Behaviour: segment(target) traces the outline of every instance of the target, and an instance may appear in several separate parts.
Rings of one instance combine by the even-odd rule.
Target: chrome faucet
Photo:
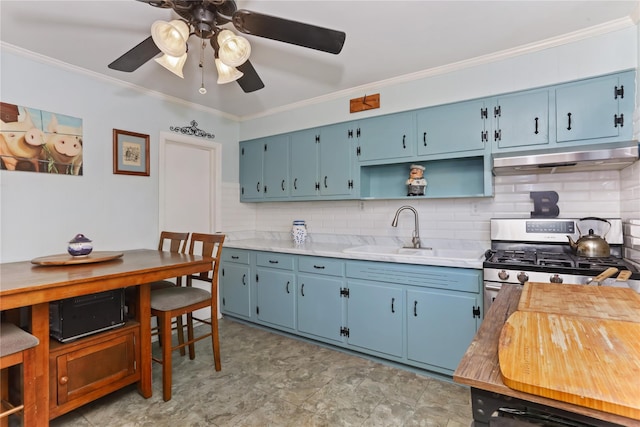
[[[394,218],[392,222],[392,227],[397,227],[399,215],[401,211],[406,210],[410,210],[414,213],[415,221],[415,227],[413,232],[412,239],[413,248],[417,249],[421,248],[421,245],[419,233],[419,224],[418,213],[414,207],[410,206],[406,206],[406,205],[399,208],[396,212]]]

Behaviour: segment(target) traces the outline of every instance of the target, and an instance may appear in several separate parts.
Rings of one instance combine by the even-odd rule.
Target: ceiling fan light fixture
[[[173,73],[182,78],[184,78],[182,70],[187,58],[187,53],[182,54],[184,55],[178,56],[173,56],[165,54],[161,57],[155,59],[155,61]]]
[[[232,82],[237,80],[245,75],[234,67],[231,67],[222,62],[219,58],[215,58],[215,63],[218,74],[217,84],[224,84]]]
[[[186,43],[189,36],[189,27],[186,22],[179,20],[173,20],[169,22],[159,20],[153,23],[151,29],[151,33],[153,41],[162,52],[173,57],[181,57],[187,50],[187,45]]]
[[[248,60],[251,52],[251,47],[249,41],[243,37],[235,34],[231,31],[226,29],[219,32],[217,36],[217,40],[219,48],[218,52],[220,60],[230,67],[236,67],[241,65]]]

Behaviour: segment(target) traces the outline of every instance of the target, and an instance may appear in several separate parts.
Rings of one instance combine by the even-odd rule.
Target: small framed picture
[[[113,173],[118,174],[148,176],[150,175],[149,142],[149,135],[126,131],[117,129],[113,129]]]

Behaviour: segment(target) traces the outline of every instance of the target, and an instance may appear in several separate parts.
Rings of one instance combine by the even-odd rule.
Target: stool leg
[[[36,425],[36,420],[37,408],[35,396],[36,396],[36,378],[35,355],[35,348],[24,351],[23,370],[23,402],[24,406],[23,419],[23,426],[29,426]]]
[[[171,322],[171,318],[169,313],[162,313],[159,318],[162,324],[162,370],[163,398],[165,402],[171,400],[172,370],[172,342],[171,337],[172,333]]]
[[[218,326],[217,309],[215,313],[212,309],[211,325],[212,331],[212,346],[214,358],[215,370],[220,372],[221,368],[220,349],[219,341]]]
[[[9,382],[8,368],[1,370],[0,375],[0,399],[5,401],[9,401],[9,387],[8,380]],[[2,417],[0,420],[0,427],[8,427],[8,417]]]
[[[188,347],[189,347],[189,356],[191,360],[195,359],[195,345],[193,341],[194,339],[193,317],[192,313],[187,313],[187,328],[188,338],[189,342],[191,342]]]

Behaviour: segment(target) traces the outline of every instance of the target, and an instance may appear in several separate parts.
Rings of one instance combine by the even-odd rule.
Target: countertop
[[[454,256],[420,256],[400,254],[353,252],[344,252],[351,248],[369,245],[376,246],[394,246],[400,248],[404,245],[396,240],[380,238],[356,238],[345,236],[330,238],[326,237],[308,241],[297,247],[290,238],[285,239],[278,235],[270,236],[235,237],[231,235],[229,240],[225,240],[225,247],[231,248],[275,252],[303,255],[358,260],[377,261],[408,264],[481,269],[484,258],[484,252],[490,246],[482,242],[477,242],[457,240],[425,240],[422,246],[445,250]]]
[[[495,300],[488,311],[478,331],[453,376],[454,382],[464,384],[479,389],[544,405],[627,426],[640,426],[640,422],[632,419],[535,395],[514,390],[506,386],[502,380],[498,357],[498,346],[501,330],[506,320],[518,307],[523,287],[516,285],[503,285]]]

